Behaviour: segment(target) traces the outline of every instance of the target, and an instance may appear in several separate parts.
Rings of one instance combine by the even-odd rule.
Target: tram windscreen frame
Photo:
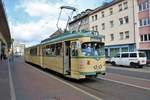
[[[104,43],[100,42],[85,42],[81,44],[81,49],[82,55],[87,56],[95,56],[104,57]]]

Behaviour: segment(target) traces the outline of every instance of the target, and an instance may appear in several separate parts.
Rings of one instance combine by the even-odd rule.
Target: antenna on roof
[[[69,15],[68,18],[66,26],[65,31],[67,31],[68,24],[72,17],[74,11],[76,11],[76,8],[69,6],[63,6],[59,7],[61,8],[57,22],[56,27],[57,25],[58,30],[61,30],[61,27],[60,29],[58,24],[59,24],[60,17],[63,9],[72,10],[70,17]]]

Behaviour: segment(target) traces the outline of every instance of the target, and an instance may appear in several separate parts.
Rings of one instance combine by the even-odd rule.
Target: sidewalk
[[[0,99],[3,100],[10,100],[11,99],[10,92],[9,76],[8,63],[8,61],[6,60],[1,61],[0,59]]]

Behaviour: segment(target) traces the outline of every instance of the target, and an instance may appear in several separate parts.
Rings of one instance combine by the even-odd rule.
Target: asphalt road
[[[149,89],[150,81],[147,77],[146,79],[148,80],[141,80],[143,76],[138,79],[132,75],[128,75],[120,73],[120,70],[114,71],[116,69],[112,69],[114,70],[108,68],[108,75],[104,76],[100,76],[97,78],[83,80],[77,81],[69,79],[64,78],[59,75],[55,74],[48,70],[44,71],[31,65],[27,64],[21,59],[17,59],[13,62],[15,63],[11,63],[11,70],[13,82],[15,90],[15,95],[17,100],[93,100],[99,98],[106,100],[149,100],[150,94],[150,87]],[[125,70],[128,72],[126,73],[130,73],[130,71]],[[51,77],[52,76],[56,77],[56,79]],[[69,85],[64,84],[64,82],[68,84],[71,84]],[[62,81],[60,81],[56,80],[58,79]],[[81,90],[74,89],[77,88]],[[72,86],[74,87],[70,87],[70,85]],[[135,84],[133,83],[136,82]]]
[[[133,67],[129,68],[131,67],[121,66],[113,66],[109,64],[107,66],[107,72],[109,73],[113,73],[122,75],[129,76],[133,77],[146,79],[150,80],[150,67],[148,68],[149,67],[139,68],[131,68]]]

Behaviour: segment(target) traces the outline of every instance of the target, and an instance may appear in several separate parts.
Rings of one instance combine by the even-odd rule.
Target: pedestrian
[[[3,60],[7,59],[5,52],[5,49],[3,47],[1,50],[1,58],[0,56],[1,60]]]

